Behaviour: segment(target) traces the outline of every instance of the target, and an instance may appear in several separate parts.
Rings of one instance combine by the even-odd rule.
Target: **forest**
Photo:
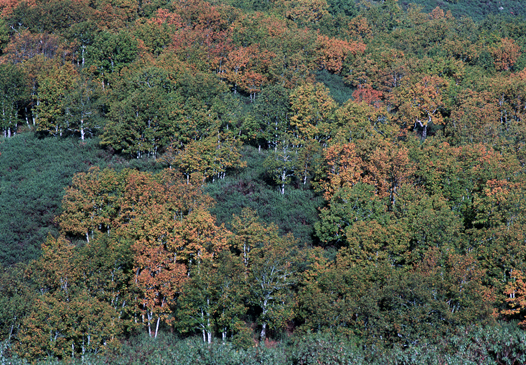
[[[526,358],[526,8],[521,0],[0,0],[0,360],[2,364],[294,364],[525,364]]]

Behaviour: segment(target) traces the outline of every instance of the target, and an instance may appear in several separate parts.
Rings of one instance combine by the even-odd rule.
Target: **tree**
[[[446,107],[443,94],[448,85],[447,81],[437,76],[424,76],[421,81],[408,83],[401,87],[396,89],[392,96],[392,102],[398,111],[398,120],[402,130],[420,129],[422,139],[426,139],[428,128],[432,125],[440,125],[444,124],[444,116]]]
[[[351,187],[358,182],[362,182],[367,183],[371,182],[371,178],[365,174],[364,167],[365,164],[363,160],[358,154],[356,149],[356,145],[351,143],[340,145],[336,144],[325,149],[324,154],[326,164],[325,173],[322,180],[319,183],[319,187],[324,193],[325,199],[328,200],[342,187]]]
[[[119,295],[127,297],[123,290],[125,286],[120,265],[125,264],[126,258],[122,259],[111,253],[124,252],[116,246],[110,247],[103,241],[93,241],[79,250],[63,237],[54,238],[50,235],[42,248],[43,256],[29,264],[25,273],[36,290],[32,311],[23,320],[15,350],[21,356],[32,359],[50,356],[66,358],[100,353],[118,346],[117,336],[121,334],[124,327],[123,315],[126,299],[119,301]]]
[[[500,117],[499,112],[495,102],[488,91],[478,92],[468,89],[466,89],[458,96],[456,105],[452,107],[449,121],[445,127],[445,132],[448,137],[449,142],[456,145],[463,144],[483,143],[492,145],[497,143],[503,126],[498,124]]]
[[[35,112],[36,116],[37,131],[47,132],[55,136],[59,135],[61,136],[68,130],[68,117],[66,113],[67,94],[73,91],[78,73],[72,64],[66,64],[63,66],[56,65],[49,73],[42,75],[38,78],[38,85],[37,104]]]
[[[31,33],[27,30],[22,30],[14,35],[3,51],[5,57],[10,61],[16,64],[33,58],[38,56],[42,56],[46,59],[54,59],[59,54],[66,56],[70,56],[70,50],[61,43],[59,37],[55,35],[43,33],[35,34]]]
[[[243,276],[245,272],[245,268],[241,256],[232,255],[229,250],[223,250],[215,260],[217,266],[217,270],[212,278],[213,282],[213,292],[216,299],[214,308],[215,316],[215,327],[221,334],[222,341],[225,342],[228,334],[233,337],[243,332],[245,325],[243,319],[248,309],[246,306],[247,289],[245,280],[240,280]]]
[[[330,136],[330,124],[332,120],[334,110],[336,109],[336,104],[329,94],[329,90],[323,85],[319,83],[317,84],[307,84],[300,86],[293,91],[290,96],[291,110],[290,124],[294,131],[295,136],[300,140],[299,144],[303,140],[314,139],[321,143],[325,142]]]
[[[244,132],[256,141],[261,151],[261,143],[266,143],[268,149],[275,148],[289,128],[289,116],[290,112],[289,93],[287,89],[280,85],[269,85],[264,87],[255,102],[253,107],[254,113],[254,117],[257,123],[253,128]]]
[[[287,18],[296,21],[301,25],[308,25],[318,23],[324,16],[329,14],[328,13],[329,6],[326,0],[293,0],[291,1],[284,1],[285,5],[287,9],[286,14]]]
[[[332,38],[322,35],[318,35],[317,44],[318,59],[317,59],[320,69],[324,68],[333,73],[340,74],[343,68],[343,64],[348,61],[349,57],[363,54],[365,51],[366,45],[360,42],[348,42],[343,40]]]
[[[192,271],[192,278],[186,283],[178,300],[177,314],[176,312],[177,321],[176,325],[183,333],[196,331],[201,331],[204,343],[211,343],[213,338],[214,326],[213,315],[215,302],[213,296],[213,284],[211,278],[214,269],[210,260],[203,260],[198,265],[196,269]]]
[[[506,301],[510,308],[502,310],[501,313],[504,315],[513,317],[521,313],[526,306],[526,293],[525,289],[526,287],[525,278],[523,272],[515,269],[510,271],[510,276],[512,279],[506,286],[504,293],[507,296]],[[523,321],[519,322],[519,325],[524,326],[526,322],[524,319]]]
[[[187,268],[184,264],[177,262],[177,253],[169,252],[163,245],[157,246],[149,246],[139,242],[133,244],[133,249],[135,253],[134,264],[134,273],[135,271],[134,283],[141,296],[136,301],[137,308],[142,318],[142,322],[147,326],[149,335],[151,337],[157,338],[159,327],[160,320],[170,323],[173,319],[170,315],[172,311],[171,308],[176,297],[177,293],[179,293],[187,278]],[[152,334],[152,327],[155,323],[155,329]]]
[[[102,128],[102,123],[100,118],[99,91],[96,85],[90,80],[80,78],[75,81],[74,89],[65,95],[65,112],[66,126],[67,130],[80,134],[82,140],[84,140],[87,134],[93,135]]]
[[[242,91],[249,94],[251,101],[254,101],[257,93],[261,92],[261,89],[269,80],[268,70],[271,63],[271,59],[276,56],[274,53],[264,50],[260,50],[256,43],[248,47],[240,47],[231,51],[227,56],[225,61],[221,68],[220,77],[225,78],[232,86],[235,94],[238,88]]]
[[[249,272],[247,281],[249,286],[249,303],[260,310],[259,321],[261,325],[260,340],[265,340],[267,333],[267,327],[278,329],[283,327],[285,323],[293,318],[292,288],[297,282],[298,278],[297,274],[302,258],[294,238],[290,235],[276,238],[277,227],[273,226],[271,235],[265,238],[265,240],[251,250],[251,254],[248,262]]]
[[[0,266],[0,335],[2,339],[6,339],[10,341],[17,338],[19,332],[24,318],[30,314],[32,310],[35,294],[29,284],[24,278],[25,265],[19,264],[9,267]]]
[[[20,121],[19,115],[23,105],[29,98],[29,94],[27,86],[27,81],[25,75],[15,66],[7,64],[0,64],[0,106],[1,110],[0,119],[0,128],[2,129],[4,137],[10,137],[16,133],[18,124]]]
[[[72,358],[81,355],[102,353],[106,350],[118,347],[118,341],[116,337],[120,332],[120,324],[118,320],[118,315],[110,305],[99,301],[91,297],[84,292],[80,292],[66,300],[49,294],[45,294],[36,299],[33,311],[24,321],[15,350],[21,356],[32,359],[49,356],[61,358]]]
[[[233,134],[219,132],[216,127],[216,133],[212,133],[204,139],[195,141],[193,140],[186,144],[182,150],[176,150],[173,144],[168,147],[166,152],[158,161],[171,167],[178,168],[187,178],[188,183],[191,176],[199,174],[202,177],[203,181],[211,178],[213,182],[217,179],[224,179],[228,170],[245,167],[246,163],[241,160],[241,156],[238,151],[242,141],[235,138]]]
[[[244,269],[240,257],[232,255],[228,250],[223,250],[212,260],[203,260],[198,266],[194,266],[189,280],[184,286],[177,303],[177,325],[183,333],[195,330],[202,332],[203,342],[211,344],[215,330],[220,333],[223,343],[229,333],[233,336],[239,332],[239,327],[244,325],[243,318],[247,309],[243,303],[246,296],[246,281],[242,280]]]
[[[331,144],[344,143],[354,143],[358,145],[360,149],[367,150],[374,150],[378,146],[382,145],[383,140],[392,141],[399,132],[399,128],[392,122],[390,115],[384,107],[380,107],[378,98],[374,97],[368,98],[366,94],[361,92],[358,96],[359,102],[350,100],[335,111],[335,120],[332,129],[332,135]]]
[[[156,157],[160,148],[168,145],[170,137],[174,131],[173,124],[171,120],[171,108],[174,98],[175,83],[171,79],[172,75],[163,69],[156,67],[145,67],[135,72],[114,88],[113,97],[115,98],[109,107],[108,120],[102,135],[102,144],[110,146],[116,150],[140,158],[144,155]]]
[[[211,203],[211,199],[201,193],[199,188],[192,184],[187,184],[178,173],[172,170],[166,170],[157,175],[124,169],[118,173],[109,169],[101,170],[93,167],[88,173],[80,173],[75,176],[71,187],[67,189],[62,204],[63,212],[57,219],[63,233],[74,236],[86,237],[88,242],[96,231],[108,234],[113,231],[136,241],[145,240],[151,244],[155,242],[168,243],[170,237],[165,234],[172,230],[189,214],[197,208],[206,209]],[[152,209],[158,214],[153,216]]]
[[[139,50],[137,41],[129,32],[121,31],[115,34],[104,31],[99,33],[95,38],[93,43],[86,48],[86,64],[88,67],[93,66],[95,69],[95,74],[101,78],[101,83],[103,90],[106,86],[110,74],[119,72],[124,67],[136,60]]]
[[[272,150],[264,161],[264,165],[276,183],[279,184],[281,194],[285,194],[285,185],[290,184],[292,176],[295,176],[295,171],[297,167],[298,147],[295,145],[291,136],[283,135],[280,141],[273,151]]]
[[[231,247],[242,260],[245,272],[245,280],[248,292],[248,303],[257,309],[261,326],[260,340],[265,340],[268,327],[279,329],[289,320],[293,318],[292,305],[292,289],[299,279],[298,274],[299,266],[303,258],[303,253],[297,246],[297,242],[291,234],[280,237],[278,227],[273,224],[267,225],[261,222],[253,210],[244,209],[241,216],[233,215],[232,228]]]
[[[495,68],[499,71],[507,71],[511,69],[521,54],[519,45],[514,43],[514,39],[502,38],[500,44],[496,47],[492,49],[492,53],[494,60]]]

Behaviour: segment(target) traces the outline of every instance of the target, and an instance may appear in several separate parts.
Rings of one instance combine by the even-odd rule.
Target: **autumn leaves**
[[[96,168],[78,175],[64,197],[63,212],[57,219],[63,235],[57,238],[49,237],[43,248],[43,256],[28,267],[25,274],[39,292],[33,298],[32,312],[24,319],[16,351],[26,357],[54,356],[67,357],[101,352],[116,344],[116,336],[139,326],[146,326],[149,335],[156,338],[160,327],[173,326],[183,333],[201,331],[205,341],[210,342],[217,332],[224,339],[233,335],[240,343],[250,341],[251,335],[247,331],[245,319],[248,309],[260,311],[261,338],[265,338],[268,328],[279,328],[292,318],[292,287],[297,281],[298,264],[304,259],[292,236],[280,237],[276,225],[264,225],[252,211],[246,209],[241,216],[234,216],[231,231],[217,224],[208,211],[212,201],[200,191],[199,184],[188,183],[183,176],[169,169],[155,175],[131,170],[100,170]],[[64,237],[85,242],[75,247]]]

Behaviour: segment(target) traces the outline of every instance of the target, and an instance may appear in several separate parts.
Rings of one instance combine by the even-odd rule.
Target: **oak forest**
[[[517,0],[0,0],[0,363],[19,364],[519,364],[526,364],[526,5]]]

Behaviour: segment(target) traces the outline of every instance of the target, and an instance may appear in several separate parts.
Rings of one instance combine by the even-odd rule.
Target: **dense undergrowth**
[[[145,160],[127,160],[113,155],[100,147],[98,138],[88,139],[84,142],[74,138],[55,139],[37,136],[29,131],[11,138],[0,140],[0,169],[2,176],[0,183],[0,243],[0,265],[10,265],[38,258],[41,252],[40,247],[49,234],[58,235],[58,227],[54,218],[60,214],[60,206],[66,187],[70,185],[74,174],[87,171],[91,166],[109,167],[120,169],[127,167],[142,170],[155,170],[161,167],[154,162]]]
[[[264,162],[268,155],[266,150],[258,152],[256,147],[247,146],[242,152],[243,159],[247,162],[247,167],[234,174],[229,175],[224,179],[208,184],[204,190],[214,198],[215,204],[211,211],[216,216],[219,223],[225,223],[228,227],[233,214],[240,215],[244,208],[249,208],[255,211],[262,220],[268,224],[273,223],[277,224],[282,234],[292,233],[304,245],[311,246],[314,242],[314,224],[318,219],[318,209],[325,203],[320,194],[316,194],[311,187],[299,183],[290,187],[286,194],[280,194],[264,166]]]
[[[448,337],[435,342],[423,342],[403,348],[387,348],[380,346],[363,346],[357,341],[326,334],[310,334],[261,343],[245,349],[234,346],[229,342],[221,343],[205,344],[198,338],[180,339],[169,333],[162,333],[155,341],[144,334],[125,341],[118,350],[103,356],[87,355],[81,358],[64,362],[52,358],[41,360],[38,364],[82,364],[151,365],[172,364],[176,365],[197,364],[236,365],[309,365],[313,364],[356,365],[414,365],[419,364],[436,365],[443,364],[458,365],[501,364],[512,365],[526,361],[525,334],[514,325],[504,324],[503,326],[460,328]],[[0,361],[14,365],[30,364],[25,360],[9,355],[9,344],[5,342],[0,344]]]

